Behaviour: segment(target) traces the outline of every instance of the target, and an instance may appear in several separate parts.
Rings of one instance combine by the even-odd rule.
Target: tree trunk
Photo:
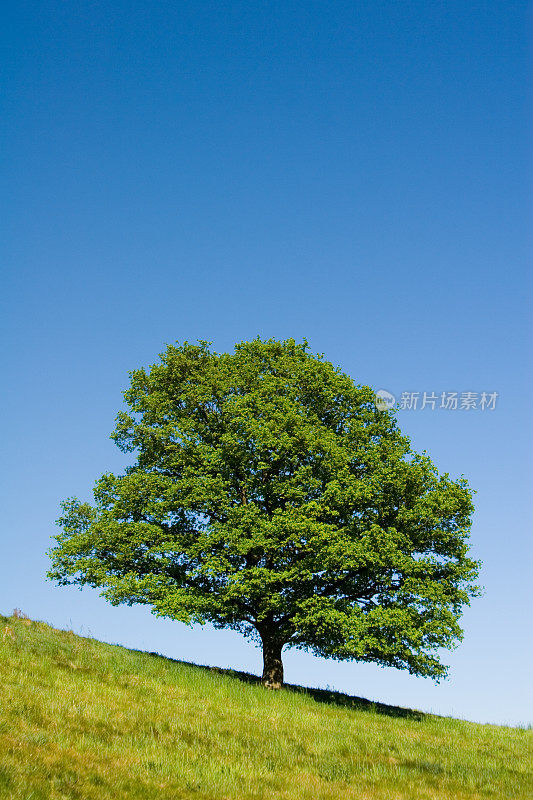
[[[263,638],[263,663],[264,665],[262,678],[262,682],[265,687],[271,689],[280,689],[283,684],[283,666],[281,654],[283,645],[267,638]]]

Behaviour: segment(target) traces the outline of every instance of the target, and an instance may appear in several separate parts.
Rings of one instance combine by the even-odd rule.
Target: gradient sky
[[[486,593],[464,614],[465,641],[444,659],[452,673],[441,685],[378,666],[330,662],[290,650],[285,657],[287,682],[331,687],[376,700],[477,720],[515,724],[533,722],[529,677],[531,658],[531,329],[529,156],[531,100],[529,92],[531,5],[525,2],[290,2],[44,2],[11,3],[0,29],[3,56],[2,165],[4,184],[2,255],[3,399],[3,527],[0,611],[9,614],[15,606],[56,626],[190,661],[260,671],[260,651],[236,634],[154,619],[145,608],[109,607],[94,591],[58,588],[46,581],[47,555],[61,499],[73,495],[90,500],[93,481],[104,471],[121,470],[127,462],[109,438],[131,369],[154,362],[167,342],[208,338],[219,352],[254,336],[303,339],[361,383],[395,392],[498,391],[495,410],[399,410],[399,424],[418,450],[427,450],[440,470],[467,477],[477,492],[471,552],[484,562],[481,578]]]

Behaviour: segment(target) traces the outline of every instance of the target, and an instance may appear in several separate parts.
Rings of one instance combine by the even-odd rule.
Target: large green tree
[[[330,658],[374,662],[437,679],[446,674],[437,650],[453,646],[463,636],[458,621],[462,608],[476,592],[477,563],[468,557],[468,534],[473,507],[467,481],[438,474],[428,456],[411,451],[409,440],[399,432],[393,411],[377,409],[371,388],[358,385],[321,356],[312,356],[306,342],[258,340],[238,344],[232,354],[212,353],[207,342],[169,346],[154,366],[133,371],[125,398],[130,411],[118,413],[113,438],[122,451],[136,453],[136,462],[121,475],[105,474],[95,484],[93,505],[70,498],[64,504],[49,576],[62,584],[78,583],[100,588],[110,603],[148,604],[155,614],[189,624],[211,622],[216,628],[232,628],[261,643],[264,657],[263,684],[275,689],[283,683],[282,648],[297,647]]]

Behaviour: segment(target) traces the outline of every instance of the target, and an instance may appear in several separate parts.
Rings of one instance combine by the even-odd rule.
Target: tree
[[[210,622],[217,628],[232,628],[262,644],[265,686],[278,689],[283,683],[282,648],[295,646],[329,658],[374,662],[438,679],[447,673],[436,651],[454,646],[463,636],[458,621],[462,608],[477,592],[478,563],[468,557],[468,534],[473,507],[467,481],[438,474],[427,454],[416,454],[399,430],[392,410],[377,409],[372,389],[355,383],[321,356],[311,355],[306,342],[259,340],[237,344],[232,354],[215,354],[206,342],[168,346],[157,365],[133,371],[125,398],[130,412],[119,412],[112,437],[123,452],[136,452],[136,462],[121,475],[105,474],[95,483],[93,505],[72,498],[64,502],[49,577],[63,585],[73,583],[102,588],[101,594],[113,604],[148,604],[155,614],[189,624]]]

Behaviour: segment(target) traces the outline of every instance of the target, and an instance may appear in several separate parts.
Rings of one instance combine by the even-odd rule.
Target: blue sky
[[[261,653],[234,633],[195,628],[153,618],[144,608],[111,608],[91,590],[60,589],[45,581],[46,556],[61,498],[73,495],[89,499],[94,480],[104,471],[122,469],[126,461],[108,438],[132,369],[155,361],[167,342],[208,338],[219,352],[255,335],[303,338],[360,382],[395,392],[498,391],[495,410],[402,410],[398,420],[417,450],[428,450],[440,470],[467,477],[476,490],[472,553],[483,561],[484,595],[464,614],[465,642],[445,659],[451,666],[451,678],[440,684],[370,665],[334,663],[291,651],[285,656],[287,681],[332,687],[369,698],[477,720],[517,724],[533,721],[529,683],[531,591],[531,240],[529,236],[531,5],[525,2],[211,2],[130,2],[23,2],[10,5],[0,34],[3,54],[2,169],[5,181],[2,296],[3,360],[3,533],[0,612],[19,607],[31,616],[102,638],[192,661],[259,671]]]

